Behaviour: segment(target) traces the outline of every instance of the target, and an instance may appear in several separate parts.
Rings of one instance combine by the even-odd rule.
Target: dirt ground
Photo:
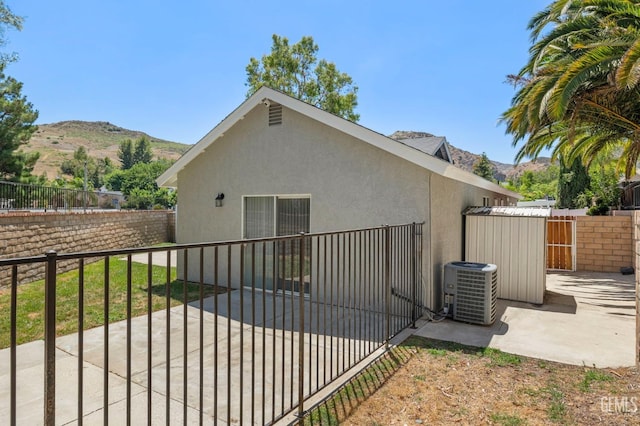
[[[305,420],[305,424],[386,425],[485,425],[640,425],[640,375],[635,368],[601,369],[563,364],[508,354],[493,349],[477,348],[414,336],[384,355],[327,400],[312,410]]]

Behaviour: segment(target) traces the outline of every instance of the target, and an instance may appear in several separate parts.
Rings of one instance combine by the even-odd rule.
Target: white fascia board
[[[453,162],[450,151],[448,142],[446,139],[446,137],[443,137],[443,142],[442,140],[441,146],[444,146],[448,158],[448,162],[451,163]]]
[[[252,109],[259,103],[262,98],[258,95],[262,89],[260,89],[255,94],[242,104],[226,117],[216,126],[203,137],[184,154],[168,169],[156,179],[157,186],[177,187],[177,178],[178,172],[188,165],[191,161],[201,154],[214,142],[219,138],[223,136],[226,131],[232,127],[239,121]]]
[[[223,120],[188,151],[170,168],[157,179],[158,186],[176,186],[178,172],[247,114],[266,99],[282,105],[369,144],[406,160],[428,170],[448,178],[521,200],[521,195],[511,191],[469,172],[463,170],[449,163],[415,149],[369,129],[358,124],[324,111],[319,108],[269,88],[262,87]]]
[[[510,197],[518,199],[523,197],[519,194],[508,190],[496,184],[435,157],[422,152],[362,126],[326,112],[316,107],[277,92],[273,91],[273,95],[269,94],[269,98],[283,105],[324,123],[325,124],[390,153],[413,163],[419,166],[442,176]]]

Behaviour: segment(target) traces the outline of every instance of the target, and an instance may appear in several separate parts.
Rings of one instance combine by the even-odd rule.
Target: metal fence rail
[[[93,208],[99,207],[99,199],[100,192],[79,190],[27,184],[3,181],[0,181],[0,210],[67,210]]]
[[[411,224],[335,232],[262,239],[69,254],[50,253],[30,258],[0,260],[0,268],[11,268],[11,276],[9,366],[0,367],[0,380],[8,379],[8,407],[0,406],[0,415],[12,424],[43,421],[48,425],[70,421],[137,424],[272,424],[294,410],[301,418],[305,401],[390,340],[422,315],[422,224]],[[44,346],[18,345],[17,312],[28,308],[18,288],[18,270],[39,263],[46,263]],[[56,337],[56,305],[77,304],[77,332]],[[44,372],[43,393],[23,385],[33,367],[34,354],[23,356],[31,348],[42,355],[39,371]],[[57,262],[75,260],[79,266],[70,292],[56,272]],[[102,325],[90,329],[88,324],[95,315],[102,315]],[[44,416],[37,414],[36,401],[40,401]],[[104,262],[88,264],[97,257]],[[124,300],[125,309],[116,308]]]

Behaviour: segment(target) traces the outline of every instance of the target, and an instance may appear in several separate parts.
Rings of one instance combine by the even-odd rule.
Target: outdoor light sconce
[[[220,207],[224,204],[222,202],[224,198],[224,193],[218,193],[215,199],[215,207]]]

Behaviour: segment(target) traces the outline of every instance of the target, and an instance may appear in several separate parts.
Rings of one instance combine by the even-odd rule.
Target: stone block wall
[[[632,216],[578,216],[576,226],[576,267],[578,271],[613,272],[619,272],[621,267],[629,267],[634,265],[634,232],[632,224],[633,220]]]
[[[75,213],[20,213],[0,214],[0,259],[42,255],[51,249],[59,253],[66,253],[140,247],[170,241],[170,232],[174,227],[175,213],[166,211],[105,211],[101,212]],[[19,267],[19,282],[29,282],[44,277],[44,263],[29,267]],[[6,287],[10,282],[10,269],[3,266],[0,270],[0,287]],[[58,272],[77,267],[77,261],[73,264],[63,263],[58,264]]]

